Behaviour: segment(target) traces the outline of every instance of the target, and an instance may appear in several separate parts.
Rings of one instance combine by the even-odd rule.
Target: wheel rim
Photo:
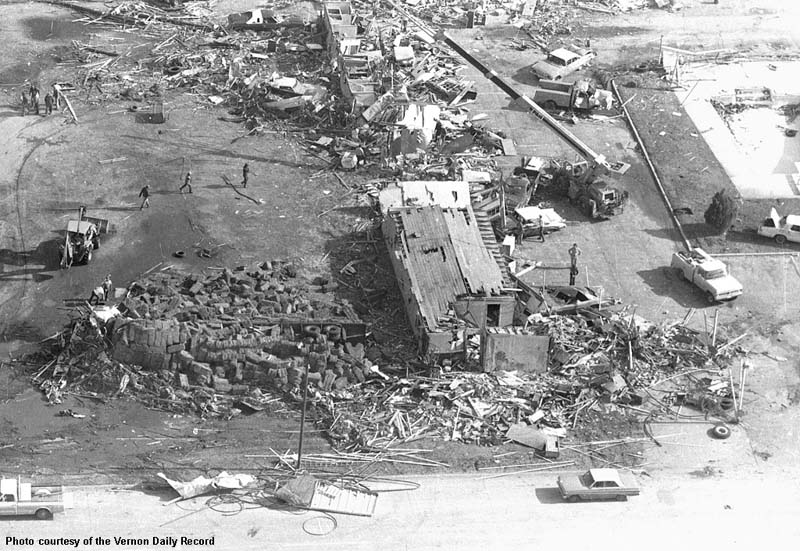
[[[786,237],[783,235],[779,234],[775,236],[775,239],[776,243],[781,245],[785,243],[786,241]]]

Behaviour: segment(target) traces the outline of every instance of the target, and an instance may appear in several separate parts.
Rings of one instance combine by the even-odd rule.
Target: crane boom
[[[518,92],[498,75],[469,53],[444,31],[434,32],[430,29],[420,20],[399,6],[392,0],[387,0],[396,10],[430,36],[432,40],[437,40],[446,44],[462,57],[465,61],[480,71],[483,77],[489,80],[510,96],[512,100],[522,104],[529,109],[530,113],[552,130],[582,156],[592,166],[601,166],[608,168],[609,164],[606,160],[605,156],[596,152],[561,124],[542,108],[527,96]]]

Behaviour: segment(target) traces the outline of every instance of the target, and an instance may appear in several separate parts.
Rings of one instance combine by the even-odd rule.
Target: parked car
[[[770,216],[764,220],[757,230],[757,234],[774,239],[776,243],[783,244],[787,241],[796,242],[800,242],[800,216],[796,215],[788,215],[781,218],[774,207],[770,211]]]
[[[712,257],[700,248],[693,248],[688,251],[675,252],[672,257],[671,266],[679,271],[682,277],[704,291],[708,301],[711,303],[719,301],[733,299],[742,294],[743,288],[740,282],[728,273],[727,266],[721,261]]]
[[[614,499],[624,501],[629,496],[639,495],[640,491],[638,484],[632,474],[608,468],[594,468],[580,475],[564,476],[559,476],[557,482],[562,498],[568,501]]]
[[[553,208],[543,208],[536,206],[527,206],[515,209],[515,213],[517,217],[518,221],[522,223],[523,231],[523,236],[527,237],[539,234],[540,217],[542,224],[544,233],[550,233],[567,227],[565,221]]]
[[[576,51],[572,51],[565,48],[560,48],[551,51],[545,59],[535,62],[531,67],[532,72],[540,79],[559,80],[573,73],[590,62],[597,56],[594,51],[586,49],[579,49]]]

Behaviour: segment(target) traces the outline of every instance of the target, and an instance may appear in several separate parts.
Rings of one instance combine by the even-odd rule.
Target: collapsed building
[[[410,328],[415,336],[420,354],[431,361],[475,360],[483,370],[502,368],[545,369],[549,338],[526,334],[525,330],[505,331],[515,323],[516,295],[508,277],[508,266],[495,238],[490,219],[484,213],[473,211],[468,182],[415,181],[390,184],[379,195],[383,217],[382,230],[401,294]],[[492,360],[501,356],[504,360],[499,366]]]
[[[354,11],[349,2],[324,2],[322,19],[328,55],[339,75],[342,93],[348,98],[352,99],[357,107],[368,106],[375,102],[380,81],[374,74],[378,69],[383,60],[382,52],[371,42],[366,39],[365,22]]]

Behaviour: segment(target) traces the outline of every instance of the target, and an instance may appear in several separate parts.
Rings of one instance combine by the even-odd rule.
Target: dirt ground
[[[4,33],[10,46],[0,65],[0,358],[14,358],[62,328],[69,313],[63,301],[87,296],[108,272],[120,288],[160,262],[196,271],[275,258],[295,258],[306,272],[341,280],[340,290],[375,327],[375,338],[392,356],[411,357],[402,309],[384,248],[359,231],[372,217],[371,209],[349,189],[376,175],[341,173],[345,185],[323,169],[326,164],[299,145],[303,136],[278,130],[249,138],[240,124],[221,121],[224,111],[199,102],[197,98],[169,90],[165,98],[166,124],[136,124],[130,101],[73,96],[79,125],[65,111],[46,117],[19,117],[18,88],[27,80],[72,82],[76,77],[70,42],[112,37],[125,45],[156,44],[160,39],[74,22],[76,15],[56,6],[28,2],[0,6]],[[6,390],[0,409],[0,459],[10,472],[107,482],[140,480],[142,474],[164,470],[261,469],[272,464],[269,447],[281,453],[297,446],[298,413],[284,409],[229,421],[207,421],[149,410],[127,399],[104,403],[72,396],[62,407],[88,413],[86,420],[61,417],[8,361],[0,369]],[[688,48],[743,46],[757,43],[783,55],[797,48],[797,38],[778,15],[793,10],[779,4],[732,2],[720,6],[688,1],[680,14],[650,9],[611,17],[580,11],[568,43],[589,40],[601,53],[595,68],[616,76],[674,204],[693,211],[681,219],[692,237],[715,252],[747,252],[776,250],[744,231],[765,205],[748,205],[726,241],[711,234],[701,219],[712,191],[731,184],[687,116],[672,116],[681,106],[655,75],[631,72],[631,68],[652,60],[662,33],[675,45]],[[666,446],[647,452],[646,462],[666,468],[701,470],[709,459],[740,468],[788,468],[800,450],[796,427],[800,401],[795,314],[796,278],[788,261],[746,261],[735,266],[747,274],[746,287],[761,287],[756,298],[745,297],[723,312],[728,331],[751,334],[742,344],[752,354],[746,417],[726,448],[709,441],[701,426],[659,428],[662,434],[691,431],[693,440],[675,454]],[[579,122],[579,128],[598,146],[635,161],[630,178],[635,217],[614,223],[618,236],[631,236],[631,243],[608,249],[609,232],[586,222],[573,227],[593,265],[592,279],[658,319],[673,319],[695,305],[689,288],[678,291],[660,266],[676,246],[675,234],[623,124],[599,130],[603,123]],[[110,219],[116,231],[103,241],[91,265],[58,270],[57,239],[80,204],[92,215]],[[437,450],[431,455],[463,471],[497,463],[499,454],[508,465],[530,454],[519,446],[485,448],[421,440],[418,447]],[[506,57],[501,67],[523,88],[535,84],[524,71],[525,59],[541,55],[533,50]],[[463,34],[486,50],[505,42],[517,32],[506,27]],[[521,154],[547,155],[565,150],[556,138],[536,139],[517,140]],[[229,189],[221,175],[237,183],[243,162],[251,166],[250,202]],[[493,124],[512,130],[525,115],[500,106]],[[355,277],[341,276],[338,270],[350,260],[368,258]],[[154,191],[150,209],[140,210],[137,193],[148,182]],[[552,243],[529,253],[554,257],[569,244]],[[313,431],[306,443],[308,452],[326,450],[328,444]],[[364,302],[364,290],[386,289],[386,297],[376,305]],[[193,170],[193,194],[178,193],[183,172]],[[618,454],[643,457],[643,446],[633,446]],[[617,434],[641,436],[637,427],[619,426]],[[196,256],[200,247],[216,252],[211,260]],[[481,108],[504,104],[498,93]],[[584,436],[603,440],[607,435],[600,431]],[[216,9],[245,9],[219,2]],[[178,250],[188,251],[182,260],[172,256]],[[519,158],[503,159],[509,169]],[[564,454],[581,462],[580,454]]]

